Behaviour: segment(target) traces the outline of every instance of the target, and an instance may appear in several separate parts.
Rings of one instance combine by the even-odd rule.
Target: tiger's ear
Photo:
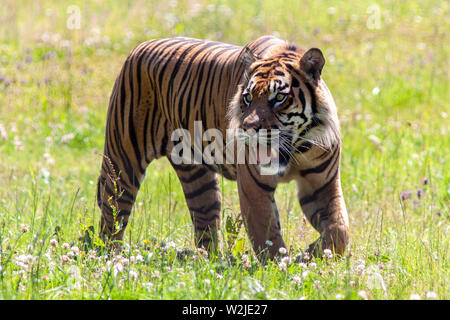
[[[261,58],[260,57],[252,52],[251,49],[246,46],[245,48],[244,46],[244,50],[243,54],[242,59],[247,68],[257,60]]]
[[[323,67],[325,63],[325,59],[320,49],[315,48],[311,48],[304,54],[300,61],[300,69],[304,72],[310,77],[313,82],[317,82],[320,77]]]

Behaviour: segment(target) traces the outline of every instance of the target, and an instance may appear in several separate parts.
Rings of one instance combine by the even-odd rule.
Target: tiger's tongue
[[[265,165],[269,163],[271,159],[272,155],[272,149],[267,147],[266,152],[259,151],[261,150],[258,147],[257,158],[257,163]]]

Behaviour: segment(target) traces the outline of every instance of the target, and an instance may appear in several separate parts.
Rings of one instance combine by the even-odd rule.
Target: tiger
[[[130,52],[114,84],[107,113],[104,149],[97,187],[97,202],[101,210],[100,235],[104,240],[117,243],[122,240],[140,186],[143,181],[148,165],[154,160],[165,156],[175,171],[180,182],[193,225],[196,246],[217,253],[222,209],[219,176],[236,181],[242,220],[256,257],[276,258],[286,245],[282,237],[279,214],[274,196],[277,184],[295,181],[298,190],[297,197],[304,215],[320,236],[304,250],[308,254],[319,257],[325,249],[331,250],[338,256],[343,254],[349,241],[349,222],[340,180],[341,136],[336,104],[322,77],[325,59],[320,48],[305,49],[273,36],[263,36],[242,46],[213,41],[182,37],[149,40],[140,44]],[[182,128],[192,133],[197,121],[206,129],[214,128],[224,133],[229,129],[238,129],[240,139],[257,135],[264,130],[279,130],[281,142],[278,151],[271,148],[266,157],[278,156],[279,162],[278,168],[270,174],[261,174],[265,164],[261,163],[181,163],[173,161],[171,154],[176,145],[172,138],[174,130]]]

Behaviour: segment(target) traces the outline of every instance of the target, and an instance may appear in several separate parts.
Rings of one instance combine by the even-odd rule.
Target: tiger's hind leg
[[[140,171],[136,172],[132,167],[124,167],[119,171],[118,166],[111,160],[109,156],[105,154],[102,165],[101,174],[98,180],[97,193],[97,202],[101,210],[100,233],[101,238],[106,242],[122,240],[141,182],[143,180],[145,171]],[[127,174],[123,173],[123,169]]]
[[[197,247],[203,247],[210,252],[216,252],[218,245],[218,230],[220,226],[221,202],[221,195],[218,178],[216,173],[210,170],[206,166],[200,165],[190,165],[184,164],[178,165],[171,163],[174,168],[181,183],[187,204],[194,227],[195,233],[195,242]]]

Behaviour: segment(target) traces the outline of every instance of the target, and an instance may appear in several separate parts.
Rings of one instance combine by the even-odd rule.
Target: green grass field
[[[202,1],[28,1],[0,0],[0,299],[418,299],[449,299],[450,130],[449,81],[450,5],[445,1],[359,1],[354,3],[319,1],[248,1],[226,0]],[[304,264],[293,263],[293,257],[319,236],[305,220],[298,203],[294,184],[280,185],[276,194],[283,234],[291,253],[282,260],[261,265],[256,261],[243,228],[235,234],[223,223],[221,248],[222,256],[209,259],[195,251],[191,221],[177,177],[165,158],[150,164],[126,232],[124,252],[114,256],[99,255],[82,238],[91,225],[97,234],[100,215],[95,196],[103,146],[107,105],[114,81],[128,53],[138,44],[148,39],[180,35],[222,41],[242,45],[264,34],[273,34],[306,48],[321,47],[327,61],[322,74],[336,101],[343,134],[342,184],[350,220],[351,246],[343,259],[316,259]],[[240,214],[235,182],[222,180],[223,220],[235,221]],[[195,254],[183,260],[176,258],[176,251],[191,249]],[[236,257],[234,264],[226,261],[230,252]]]

